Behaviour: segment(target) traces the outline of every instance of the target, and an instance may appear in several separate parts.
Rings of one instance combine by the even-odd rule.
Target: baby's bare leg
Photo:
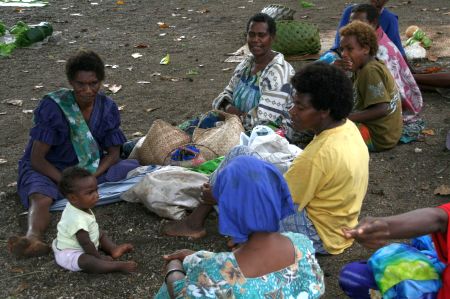
[[[109,261],[98,258],[88,254],[82,254],[78,260],[78,264],[80,268],[84,271],[88,273],[103,273],[120,272],[129,273],[137,271],[137,264],[133,261]]]
[[[101,232],[100,241],[99,239],[101,249],[115,259],[118,258],[124,254],[133,250],[133,245],[128,243],[124,244],[117,245],[111,240],[109,238],[104,232]]]

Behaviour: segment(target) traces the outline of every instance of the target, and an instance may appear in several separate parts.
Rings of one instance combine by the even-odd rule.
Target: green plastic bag
[[[195,167],[190,168],[190,170],[201,173],[209,175],[213,173],[218,167],[223,160],[225,158],[222,156],[211,160],[207,161]]]

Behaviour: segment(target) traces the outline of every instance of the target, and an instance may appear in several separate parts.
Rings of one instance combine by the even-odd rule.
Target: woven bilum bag
[[[137,151],[137,158],[141,165],[148,165],[153,164],[160,165],[164,165],[166,158],[173,149],[190,142],[190,136],[181,130],[162,120],[159,119],[154,121],[147,134],[141,146]]]
[[[194,131],[192,138],[192,143],[203,146],[209,150],[203,152],[207,161],[215,158],[218,156],[224,156],[235,146],[239,144],[241,132],[245,131],[238,116],[215,110],[211,112],[219,114],[220,118],[223,123],[219,126],[206,129],[203,129],[198,126]],[[213,154],[210,156],[207,154]]]
[[[317,26],[315,25],[300,21],[292,20],[281,20],[276,22],[277,31],[275,40],[272,45],[272,49],[282,53],[285,55],[298,55],[315,54],[319,52],[321,48],[319,30]]]

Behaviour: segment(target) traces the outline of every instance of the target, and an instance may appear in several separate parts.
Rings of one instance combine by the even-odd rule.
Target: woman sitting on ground
[[[450,204],[448,203],[436,208],[427,208],[415,210],[403,214],[386,217],[369,217],[362,219],[358,225],[352,228],[344,228],[344,234],[346,238],[354,239],[366,247],[376,249],[385,245],[388,240],[399,239],[406,239],[431,234],[435,249],[440,260],[446,266],[441,276],[442,282],[442,286],[438,294],[437,298],[442,299],[450,298],[450,272],[447,266],[450,253],[450,247],[448,244],[450,230],[449,227]],[[363,262],[356,262],[345,265],[341,273],[339,279],[340,286],[349,297],[360,299],[370,298],[369,293],[369,289],[377,290],[378,286],[372,272],[367,263]],[[422,277],[415,282],[419,285],[427,283],[426,278]],[[421,298],[436,298],[434,294],[430,294]],[[417,295],[422,288],[412,290],[414,295]],[[424,267],[423,263],[420,267]]]
[[[341,233],[341,226],[356,226],[368,183],[369,156],[367,148],[356,126],[347,118],[352,108],[352,87],[350,79],[339,68],[321,63],[315,63],[308,66],[298,72],[291,81],[296,91],[294,95],[294,105],[289,111],[294,129],[299,131],[310,130],[315,133],[314,139],[295,160],[284,175],[297,208],[297,213],[287,217],[280,223],[280,230],[298,232],[307,236],[313,243],[316,252],[324,254],[339,254],[352,245],[352,241],[344,238]],[[185,219],[167,224],[163,230],[166,235],[200,238],[206,235],[205,220],[213,208],[207,204],[201,204]],[[215,186],[216,176],[240,155],[259,156],[247,147],[239,145],[230,152],[210,179],[211,186]],[[206,187],[203,194],[207,193]]]
[[[167,261],[165,283],[154,298],[190,298],[197,297],[220,298],[265,298],[274,296],[288,298],[319,298],[324,292],[323,274],[315,257],[312,244],[305,235],[294,233],[278,233],[280,219],[295,212],[288,188],[280,172],[273,165],[252,157],[244,156],[233,159],[218,175],[212,191],[217,201],[219,212],[219,230],[222,235],[230,236],[238,246],[233,252],[214,253],[205,251],[196,252],[188,250],[181,250],[163,257]]]
[[[119,160],[120,148],[126,139],[120,128],[120,115],[116,104],[110,98],[99,92],[101,86],[105,76],[104,63],[98,55],[91,51],[80,51],[67,60],[66,69],[67,78],[73,89],[61,89],[45,96],[34,111],[34,125],[30,132],[30,138],[24,154],[19,163],[18,191],[22,204],[29,210],[28,217],[28,229],[26,235],[21,237],[17,236],[9,238],[9,250],[18,257],[28,257],[42,255],[49,252],[50,248],[42,239],[50,223],[50,216],[49,209],[53,202],[63,198],[57,187],[63,170],[68,167],[77,165],[90,171],[99,183],[123,180],[129,171],[139,166],[137,160]]]
[[[353,73],[353,89],[355,106],[354,111],[349,115],[349,119],[357,123],[362,136],[370,151],[380,151],[389,149],[395,147],[401,136],[403,126],[401,104],[401,98],[395,83],[394,79],[385,64],[375,58],[378,48],[376,33],[370,25],[359,21],[355,21],[341,29],[341,46],[342,58],[348,69],[351,69]]]
[[[413,75],[410,70],[408,65],[401,53],[393,42],[389,38],[378,23],[378,12],[376,8],[369,4],[361,4],[353,7],[350,18],[351,22],[357,20],[371,25],[375,30],[378,42],[378,50],[376,56],[380,61],[384,62],[394,79],[401,96],[403,120],[406,122],[413,120],[421,110],[423,106],[423,102],[422,95]],[[337,60],[334,64],[338,64],[344,60]]]
[[[287,108],[291,102],[291,90],[290,79],[295,72],[292,66],[284,60],[283,54],[276,52],[271,49],[276,33],[276,25],[274,20],[266,14],[259,13],[250,18],[247,24],[247,42],[251,55],[237,66],[227,87],[213,102],[213,109],[217,109],[240,116],[246,130],[251,130],[255,125],[262,124],[271,125],[283,129],[290,137],[291,131]]]

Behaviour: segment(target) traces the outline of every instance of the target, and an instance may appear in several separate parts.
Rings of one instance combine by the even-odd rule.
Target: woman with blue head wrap
[[[317,262],[312,242],[302,234],[294,233],[278,233],[280,220],[296,212],[288,187],[282,175],[273,165],[251,156],[243,156],[235,158],[219,171],[212,190],[213,195],[217,202],[219,211],[219,230],[221,234],[232,238],[233,242],[240,245],[232,252],[215,253],[204,251],[195,252],[185,249],[163,257],[167,261],[165,282],[155,298],[167,298],[168,294],[172,298],[220,298],[224,297],[245,298],[262,298],[273,295],[312,298],[319,298],[324,291],[323,274]]]

